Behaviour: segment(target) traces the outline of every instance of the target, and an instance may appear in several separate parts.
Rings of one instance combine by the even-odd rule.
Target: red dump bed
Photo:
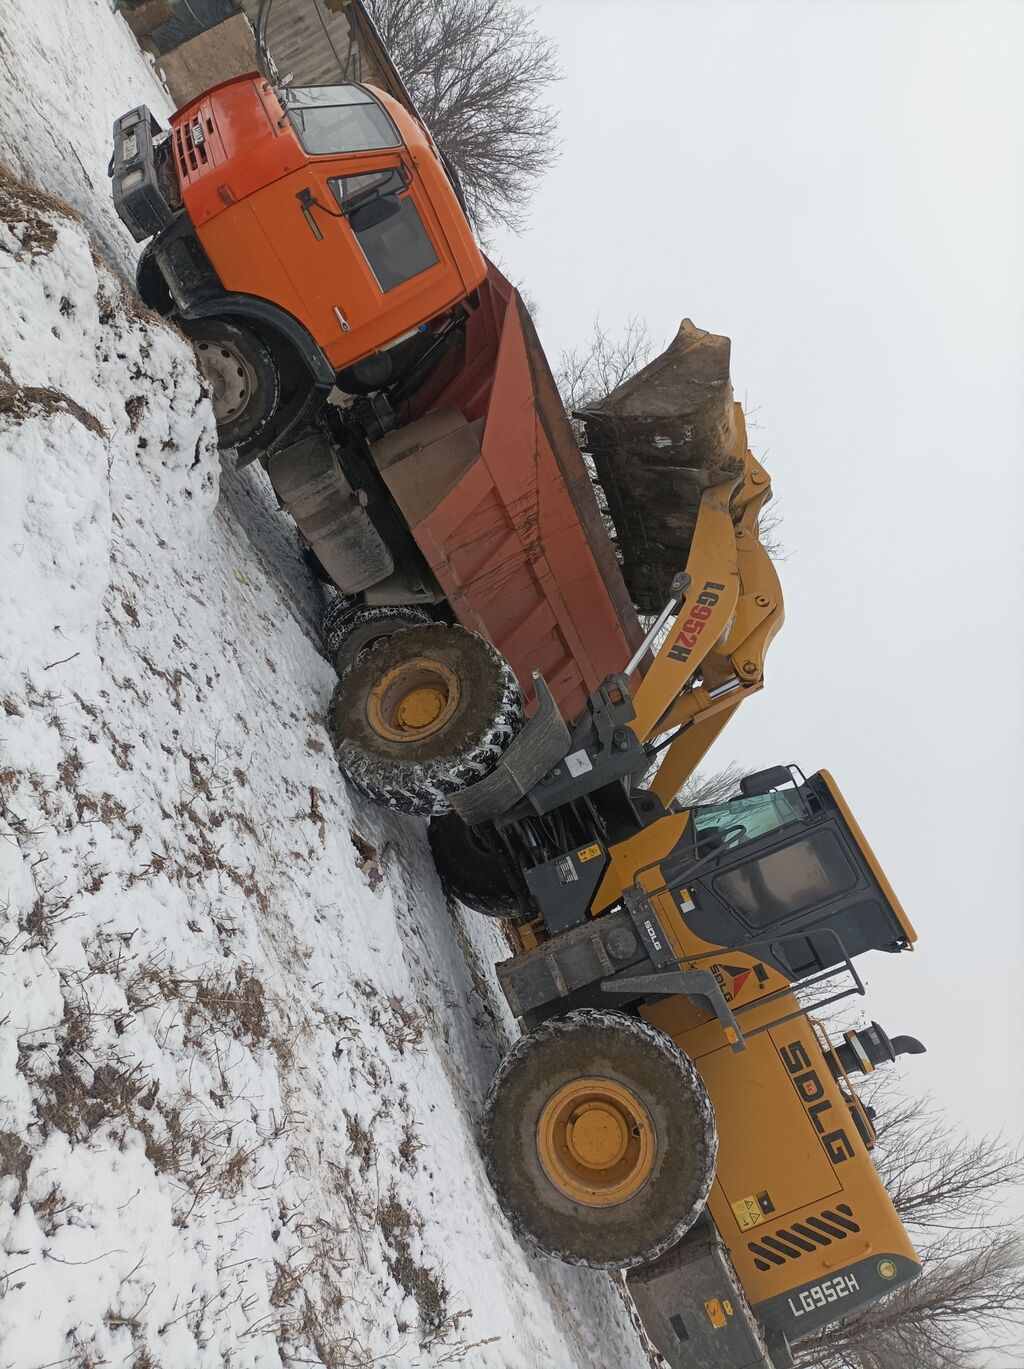
[[[465,352],[452,357],[415,396],[408,420],[439,412],[469,421],[458,434],[461,446],[450,438],[444,454],[432,464],[422,451],[419,471],[431,471],[431,491],[399,494],[418,543],[463,625],[490,639],[511,664],[531,700],[531,670],[540,669],[565,716],[573,720],[582,712],[588,695],[611,671],[622,671],[643,635],[604,526],[591,482],[532,323],[519,294],[491,264],[467,329]]]

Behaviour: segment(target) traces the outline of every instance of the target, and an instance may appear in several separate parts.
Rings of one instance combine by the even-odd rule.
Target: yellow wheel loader
[[[914,931],[832,776],[781,765],[747,777],[732,800],[687,810],[674,797],[742,701],[762,686],[765,652],[784,615],[778,576],[759,538],[759,519],[771,492],[767,473],[751,454],[728,378],[729,343],[686,323],[667,352],[580,418],[619,540],[623,576],[635,602],[650,611],[660,589],[667,601],[631,660],[593,692],[581,717],[563,729],[555,763],[528,783],[530,721],[489,776],[451,796],[452,814],[431,821],[431,845],[447,889],[480,911],[517,918],[523,951],[497,967],[501,987],[525,1034],[501,1064],[486,1103],[482,1132],[487,1166],[501,1205],[517,1230],[550,1256],[585,1266],[627,1269],[629,1286],[652,1340],[673,1369],[772,1369],[791,1363],[790,1343],[916,1277],[919,1262],[872,1162],[875,1128],[852,1080],[921,1045],[872,1025],[834,1042],[815,1013],[863,989],[857,958],[912,949]],[[544,680],[537,677],[537,727],[551,727]]]

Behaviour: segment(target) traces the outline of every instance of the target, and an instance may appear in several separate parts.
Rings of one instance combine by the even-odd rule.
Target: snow
[[[639,1366],[649,1363],[618,1282],[543,1259],[521,1245],[499,1212],[485,1176],[476,1133],[483,1094],[515,1031],[497,989],[491,964],[508,953],[499,924],[445,904],[418,821],[376,811],[340,780],[323,723],[334,680],[315,636],[320,600],[259,472],[236,472],[217,455],[210,410],[187,342],[137,307],[123,283],[136,250],[113,216],[105,174],[111,120],[140,101],[165,116],[168,102],[122,21],[98,0],[7,0],[0,23],[0,65],[8,98],[0,128],[0,159],[13,171],[68,202],[83,220],[0,180],[0,522],[3,730],[0,765],[0,1367],[111,1363],[146,1367],[310,1365]]]

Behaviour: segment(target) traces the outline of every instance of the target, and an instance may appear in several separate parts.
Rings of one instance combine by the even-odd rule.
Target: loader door
[[[870,949],[899,950],[907,943],[902,929],[853,836],[833,807],[810,786],[801,786],[694,811],[689,860],[701,860],[703,870],[689,885],[689,897],[682,915],[700,938],[718,946],[745,946],[792,979],[838,965]]]

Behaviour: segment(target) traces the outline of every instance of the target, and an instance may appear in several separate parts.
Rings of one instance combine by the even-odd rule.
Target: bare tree
[[[1019,1333],[1024,1311],[1024,1265],[1020,1243],[1012,1232],[1003,1231],[982,1240],[946,1237],[928,1256],[924,1275],[880,1301],[862,1308],[840,1323],[800,1342],[793,1352],[796,1364],[807,1369],[890,1369],[901,1365],[911,1369],[960,1369],[977,1362],[976,1355],[1006,1348]]]
[[[532,11],[509,0],[368,0],[368,6],[385,44],[435,140],[460,177],[469,212],[479,228],[498,223],[517,231],[524,224],[526,204],[538,182],[558,156],[557,123],[554,111],[542,101],[548,88],[561,77],[555,44],[535,29]]]
[[[735,762],[731,762],[720,770],[711,772],[697,771],[690,777],[678,792],[676,797],[685,808],[721,803],[737,795],[739,782],[751,771]]]
[[[1019,1338],[1024,1319],[1024,1272],[1019,1223],[1006,1203],[1024,1177],[1024,1153],[990,1138],[973,1141],[936,1115],[928,1098],[901,1098],[879,1072],[860,1090],[867,1104],[880,1103],[875,1159],[895,1207],[921,1252],[925,1273],[917,1280],[799,1343],[793,1352],[798,1366],[814,1369],[886,1369],[899,1364],[911,1369],[966,1369],[979,1353],[1003,1348],[1011,1337]]]
[[[605,396],[644,366],[649,360],[653,345],[646,322],[634,315],[626,319],[622,332],[616,338],[601,325],[600,317],[595,317],[590,335],[583,344],[560,352],[555,369],[555,379],[578,441],[583,436],[583,424],[572,415]]]

